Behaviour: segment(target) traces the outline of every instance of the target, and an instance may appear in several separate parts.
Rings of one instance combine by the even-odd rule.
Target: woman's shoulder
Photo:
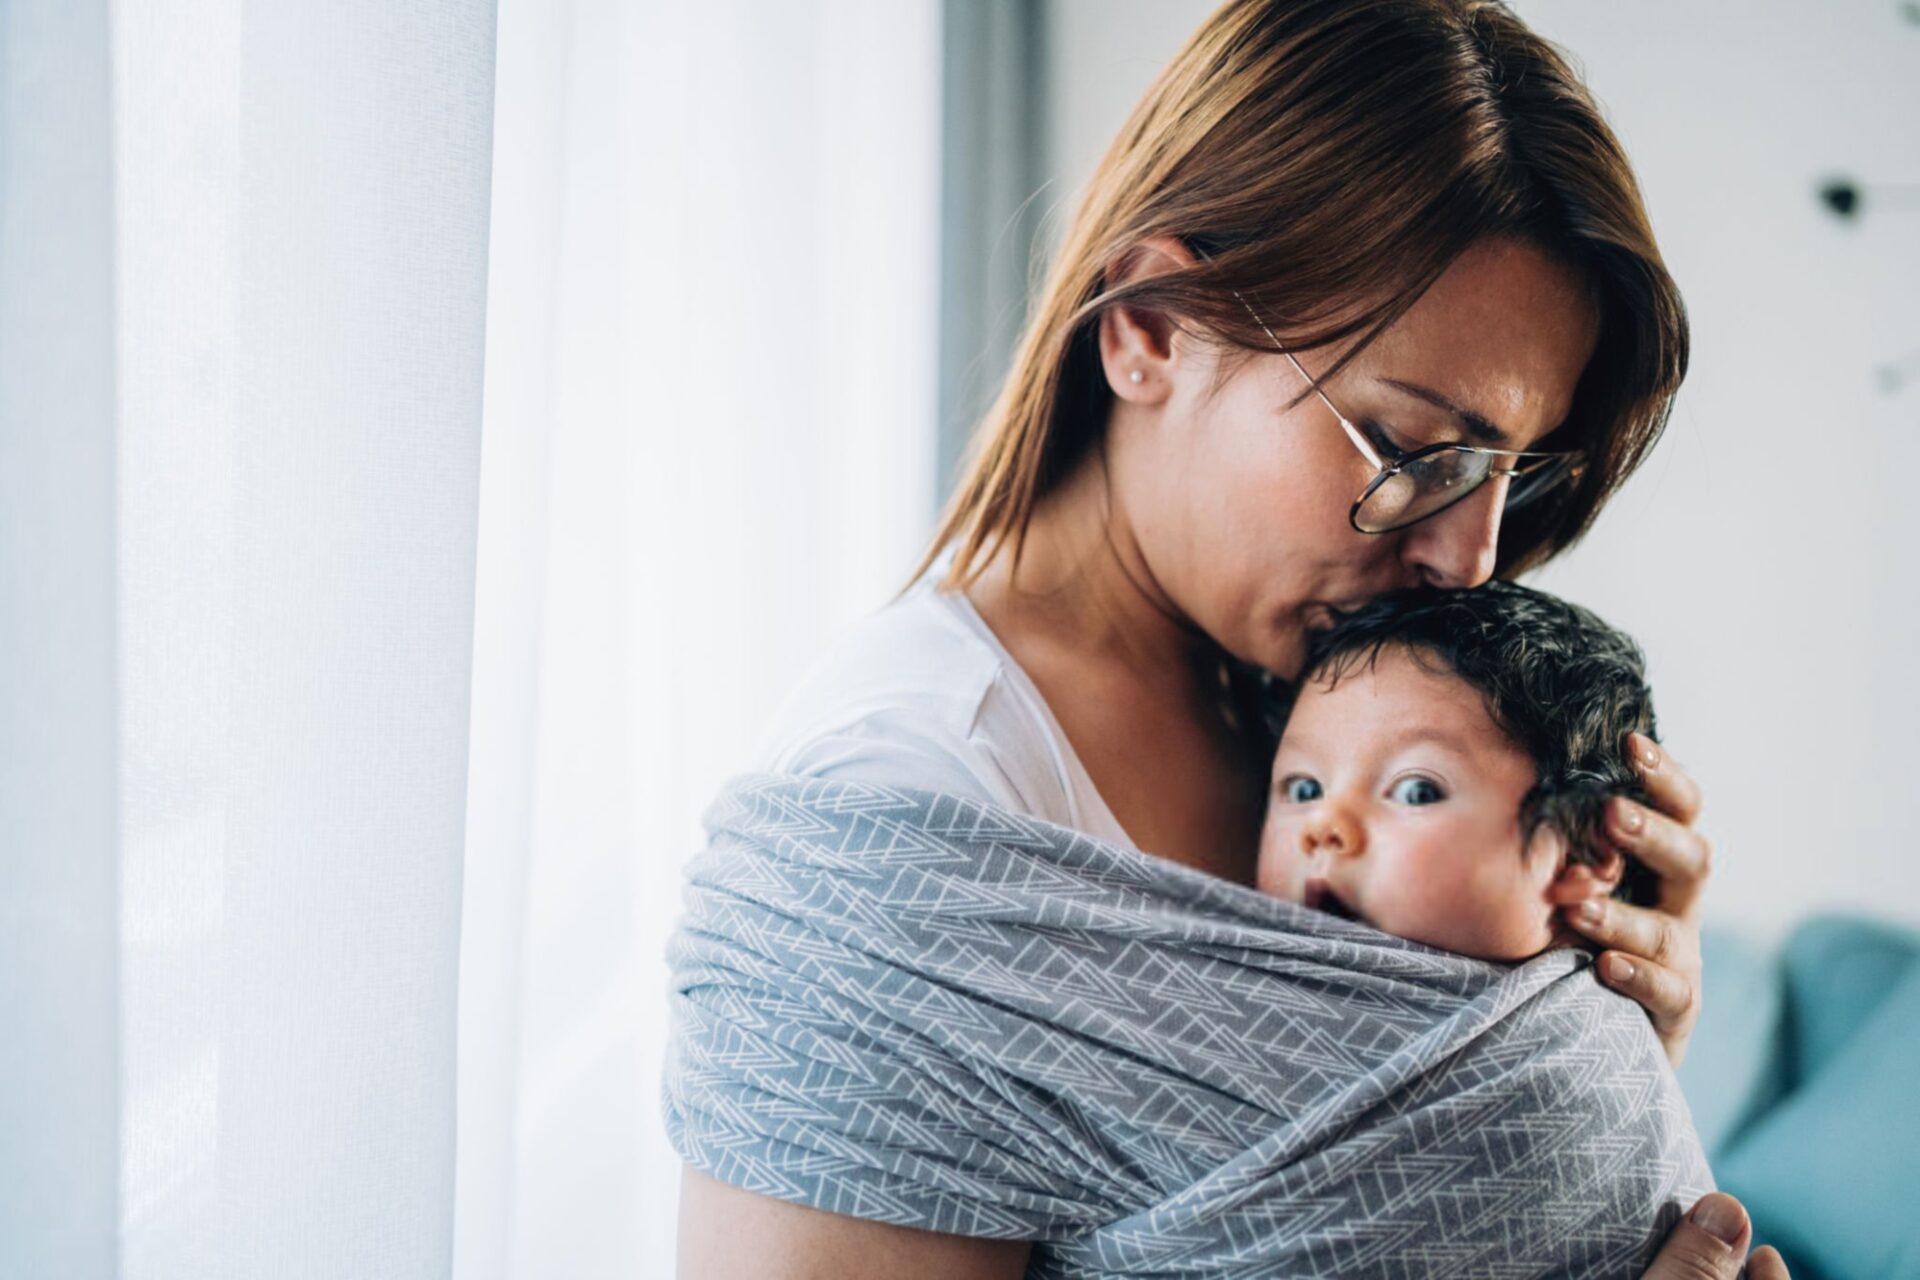
[[[951,597],[918,586],[841,633],[803,675],[775,711],[762,742],[763,750],[792,746],[815,733],[844,726],[876,712],[910,716],[932,726],[964,734],[1001,669],[997,654],[966,626]]]
[[[963,594],[942,592],[924,582],[842,633],[776,709],[756,751],[758,767],[768,771],[943,791],[1063,822],[1071,813],[1043,709],[1025,694],[1024,680]]]

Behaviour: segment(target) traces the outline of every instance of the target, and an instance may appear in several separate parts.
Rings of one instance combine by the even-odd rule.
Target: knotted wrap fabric
[[[670,947],[673,1025],[663,1099],[671,1141],[690,1166],[738,1187],[834,1212],[949,1233],[1035,1240],[1030,1276],[1638,1276],[1684,1208],[1712,1184],[1684,1102],[1642,1011],[1597,983],[1583,954],[1561,949],[1512,967],[1442,953],[1050,824],[952,796],[848,783],[760,775],[735,781],[706,815],[710,845],[689,864],[685,917]]]

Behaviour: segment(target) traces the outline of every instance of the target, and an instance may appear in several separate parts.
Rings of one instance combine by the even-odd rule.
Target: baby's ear
[[[1578,862],[1566,858],[1547,890],[1548,901],[1555,906],[1573,905],[1590,899],[1609,896],[1621,881],[1625,867],[1624,857],[1618,850],[1609,849],[1598,864]]]

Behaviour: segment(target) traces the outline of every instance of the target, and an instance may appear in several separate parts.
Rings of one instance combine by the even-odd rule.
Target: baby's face
[[[1536,954],[1553,942],[1563,846],[1558,837],[1542,830],[1523,856],[1519,806],[1537,778],[1533,762],[1493,721],[1476,690],[1428,655],[1421,666],[1404,648],[1389,645],[1372,668],[1359,662],[1330,690],[1323,678],[1302,689],[1276,753],[1258,867],[1259,888],[1309,906],[1358,918],[1379,930],[1448,950],[1490,959],[1515,960]]]

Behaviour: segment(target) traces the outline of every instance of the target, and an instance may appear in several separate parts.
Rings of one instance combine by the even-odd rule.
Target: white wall
[[[1920,767],[1920,691],[1911,665],[1920,653],[1920,508],[1910,498],[1920,466],[1897,452],[1920,442],[1920,376],[1893,394],[1879,387],[1877,369],[1920,347],[1920,201],[1843,226],[1816,204],[1814,186],[1830,172],[1890,183],[1920,183],[1920,32],[1887,0],[1702,6],[1655,0],[1524,0],[1514,8],[1578,58],[1635,162],[1664,252],[1689,304],[1695,342],[1693,367],[1665,441],[1584,543],[1536,581],[1595,608],[1647,647],[1665,738],[1705,786],[1718,860],[1708,916],[1771,933],[1807,911],[1838,907],[1920,922],[1920,836],[1910,808]],[[1138,93],[1212,5],[1198,0],[1049,0],[1050,155],[1061,219]]]

